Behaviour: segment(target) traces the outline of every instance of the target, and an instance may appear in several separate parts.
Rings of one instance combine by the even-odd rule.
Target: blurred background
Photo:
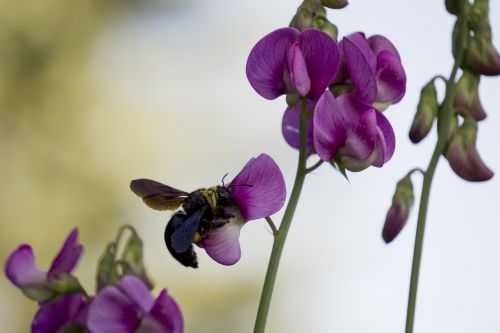
[[[247,55],[257,40],[274,29],[288,25],[300,1],[93,0],[83,1],[49,0],[42,1],[8,0],[0,2],[0,261],[3,265],[9,253],[21,243],[32,244],[40,267],[47,268],[70,230],[78,225],[85,252],[76,273],[88,290],[93,290],[96,261],[107,242],[114,238],[118,227],[126,222],[136,227],[145,242],[145,261],[157,290],[166,287],[183,309],[187,333],[220,333],[251,332],[273,238],[264,220],[252,221],[241,231],[242,260],[233,267],[221,267],[199,250],[200,269],[186,269],[170,258],[161,236],[170,215],[149,209],[128,189],[130,179],[148,177],[187,191],[218,184],[227,171],[230,180],[252,156],[267,151],[282,168],[290,190],[294,176],[297,154],[281,138],[281,118],[285,105],[284,98],[269,102],[256,95],[244,77]],[[308,178],[284,252],[268,323],[268,332],[402,333],[403,329],[416,219],[416,208],[402,234],[387,247],[380,235],[396,182],[413,166],[426,167],[435,141],[435,133],[416,147],[407,138],[421,87],[435,74],[449,75],[451,68],[450,36],[453,20],[440,1],[354,0],[345,10],[330,12],[329,19],[339,26],[340,36],[356,31],[389,36],[399,50],[408,75],[407,97],[386,112],[397,134],[397,150],[389,164],[350,176],[350,183],[328,166],[321,167]],[[489,118],[479,124],[478,150],[496,176],[489,183],[469,184],[455,176],[444,159],[440,162],[433,186],[425,241],[416,319],[416,332],[494,333],[500,331],[500,111],[500,78],[483,78],[479,89]],[[28,332],[36,306],[0,276],[0,320],[3,332]],[[490,0],[494,42],[500,48],[500,3]],[[414,176],[415,190],[419,194],[421,178]]]

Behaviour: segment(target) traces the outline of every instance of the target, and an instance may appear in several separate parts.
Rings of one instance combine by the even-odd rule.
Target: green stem
[[[464,56],[464,47],[461,47],[455,63],[452,70],[449,80],[446,80],[446,92],[439,116],[440,118],[438,132],[438,139],[427,170],[423,174],[424,176],[420,202],[417,225],[413,257],[406,321],[406,333],[413,333],[417,293],[421,260],[426,219],[429,200],[431,187],[435,171],[441,155],[445,152],[446,145],[448,141],[450,126],[453,115],[453,101],[456,88],[455,81],[459,66]],[[464,23],[461,29],[461,33],[466,32],[466,20],[463,20]]]
[[[307,119],[308,115],[306,109],[307,101],[303,99],[302,103],[300,119],[300,144],[298,165],[295,180],[288,204],[278,231],[277,235],[275,236],[272,250],[262,291],[258,310],[254,328],[254,333],[264,333],[271,300],[281,256],[287,235],[296,209],[307,171],[306,169],[307,149],[306,145],[307,131]]]

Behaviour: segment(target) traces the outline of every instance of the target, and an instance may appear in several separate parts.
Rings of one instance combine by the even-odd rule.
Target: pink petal
[[[20,288],[35,286],[41,286],[46,283],[47,273],[38,268],[35,263],[35,257],[32,249],[28,244],[23,244],[16,249],[9,257],[5,266],[5,273],[9,280],[16,286]]]
[[[200,243],[198,245],[206,250],[207,254],[215,261],[223,265],[232,265],[239,261],[241,255],[241,251],[239,241],[240,230],[243,225],[244,224],[234,220],[221,227],[208,229],[203,235],[203,237],[207,237]]]
[[[385,103],[389,102],[394,104],[400,101],[404,96],[406,89],[406,74],[397,54],[387,51],[382,51],[377,57],[377,75],[376,73],[378,91],[377,92],[376,102]]]
[[[280,210],[284,203],[286,195],[286,188],[283,176],[278,166],[270,156],[266,154],[261,154],[256,158],[252,158],[232,181],[228,186],[239,209],[245,221],[257,219],[271,215]],[[245,185],[243,186],[235,186],[237,185]]]
[[[396,55],[400,61],[400,57],[398,52],[394,45],[385,37],[381,35],[375,35],[368,38],[367,42],[369,46],[376,56],[380,53],[384,51],[388,51]]]
[[[390,123],[384,115],[380,112],[376,110],[377,124],[377,130],[379,141],[381,146],[381,150],[375,161],[373,165],[377,167],[380,167],[391,159],[394,153],[395,149],[395,137],[394,132]]]
[[[179,307],[173,298],[168,295],[167,291],[163,289],[157,298],[152,309],[142,320],[138,331],[152,333],[182,333],[184,329],[183,317]]]
[[[309,92],[311,85],[311,81],[309,77],[304,57],[298,45],[298,42],[295,42],[290,48],[287,55],[288,61],[288,67],[290,74],[290,79],[294,89],[302,96],[306,96]]]
[[[127,275],[122,278],[117,286],[120,290],[123,293],[139,307],[141,308],[144,313],[149,312],[153,306],[154,300],[149,290],[145,284],[142,280],[134,276],[130,275]]]
[[[48,273],[48,279],[51,280],[55,278],[58,274],[63,273],[69,273],[73,270],[77,263],[83,251],[83,246],[78,243],[78,229],[74,228],[67,238],[63,246],[56,257],[53,261]]]

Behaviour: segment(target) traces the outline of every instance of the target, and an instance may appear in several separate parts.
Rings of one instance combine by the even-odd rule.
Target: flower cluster
[[[47,273],[36,266],[34,252],[28,244],[20,245],[9,257],[5,266],[5,273],[9,280],[29,298],[39,302],[39,308],[32,321],[31,330],[34,333],[74,332],[91,333],[113,333],[120,332],[129,333],[140,332],[163,333],[183,333],[183,320],[180,308],[164,288],[156,299],[152,298],[149,288],[150,281],[145,278],[143,269],[134,271],[133,267],[139,267],[136,259],[142,261],[142,243],[133,229],[119,263],[133,269],[127,274],[117,272],[116,244],[112,243],[107,249],[100,261],[98,275],[98,293],[93,297],[89,296],[72,273],[83,251],[83,247],[78,241],[78,230],[74,229],[67,238],[64,244],[52,263]],[[135,252],[133,256],[136,260],[129,260],[127,254],[131,251]],[[138,249],[137,244],[141,244]]]
[[[390,124],[381,111],[390,105],[399,102],[405,94],[406,76],[397,50],[387,38],[377,35],[367,38],[361,33],[354,33],[343,38],[339,44],[326,33],[317,29],[306,28],[301,31],[291,27],[279,29],[262,38],[253,48],[248,58],[246,70],[248,80],[258,94],[267,99],[274,99],[285,94],[289,105],[284,114],[282,128],[284,138],[293,148],[298,148],[300,140],[299,129],[301,108],[308,114],[307,133],[307,147],[309,155],[315,153],[324,161],[330,162],[351,171],[360,171],[372,165],[380,168],[392,157],[395,147],[394,133]]]

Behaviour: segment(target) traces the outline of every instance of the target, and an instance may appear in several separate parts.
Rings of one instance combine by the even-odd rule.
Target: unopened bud
[[[462,178],[469,181],[485,181],[493,177],[493,173],[484,163],[478,153],[476,148],[477,128],[477,124],[475,120],[471,118],[466,118],[449,143],[446,153],[446,157],[448,160],[451,167],[456,174]]]
[[[322,6],[320,0],[305,0],[297,10],[297,12],[290,23],[290,27],[294,27],[300,31],[313,27],[313,22],[316,17],[326,17],[326,10]]]
[[[129,237],[122,254],[121,261],[124,263],[122,267],[124,275],[133,275],[139,278],[151,289],[153,288],[153,284],[147,274],[144,266],[143,259],[143,244],[142,240],[134,230]]]
[[[115,262],[116,258],[116,243],[109,243],[104,252],[99,259],[97,268],[96,283],[96,287],[98,291],[107,286],[117,284],[119,281],[119,276]]]
[[[414,200],[413,187],[411,180],[411,175],[410,173],[397,183],[396,189],[392,201],[392,205],[388,211],[382,233],[382,237],[386,243],[391,242],[398,235],[405,225],[408,219],[410,211],[413,205]]]
[[[313,21],[313,27],[317,29],[321,30],[329,35],[332,39],[337,40],[338,34],[338,30],[337,26],[327,20],[327,18],[323,16],[317,16]]]
[[[480,76],[476,74],[469,71],[464,71],[462,76],[458,82],[456,89],[453,105],[455,108],[459,108],[463,109],[471,116],[478,121],[483,119],[487,116],[480,102],[478,88],[480,80]]]
[[[445,6],[447,11],[451,14],[456,15],[458,16],[461,12],[461,10],[462,0],[445,0]]]
[[[469,42],[469,35],[468,31],[463,31],[465,26],[467,25],[467,22],[464,22],[465,18],[462,15],[457,18],[452,33],[452,53],[454,57],[455,61],[460,62],[461,67],[463,63],[463,58],[459,59],[459,55],[461,54],[461,50],[466,48]]]
[[[321,0],[321,4],[326,7],[334,9],[341,9],[347,6],[348,5],[348,1],[346,0]]]
[[[413,143],[417,143],[427,136],[437,115],[439,107],[437,99],[437,92],[434,84],[434,80],[432,80],[421,89],[420,99],[417,107],[417,111],[413,120],[409,134],[410,139]]]
[[[476,34],[470,40],[467,50],[466,59],[468,65],[474,72],[482,75],[493,76],[500,75],[500,56],[489,38],[483,35]]]

